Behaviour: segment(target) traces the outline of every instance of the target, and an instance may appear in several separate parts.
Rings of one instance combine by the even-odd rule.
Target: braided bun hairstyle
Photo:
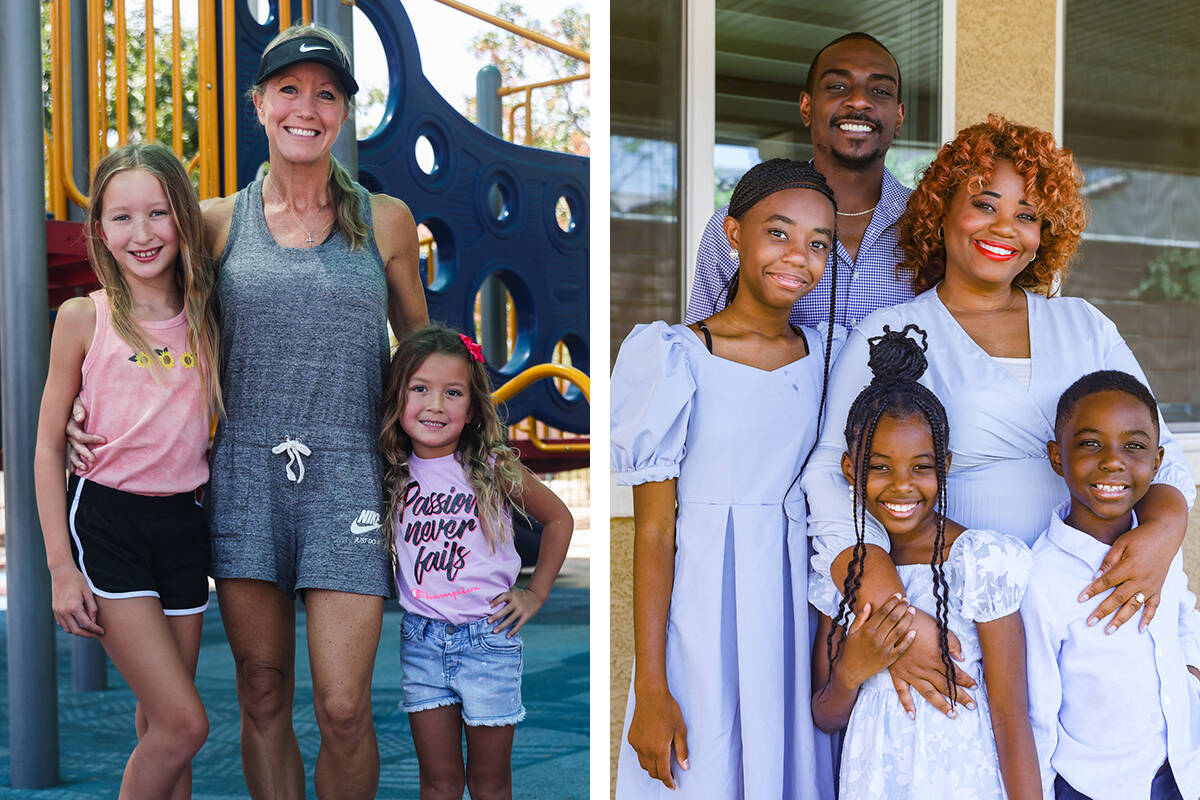
[[[933,392],[917,381],[926,371],[927,333],[914,324],[908,324],[899,332],[885,325],[883,334],[869,339],[869,363],[873,376],[872,381],[856,398],[847,416],[845,436],[854,471],[853,501],[856,541],[833,628],[827,640],[827,652],[832,665],[840,651],[841,638],[835,645],[834,631],[847,626],[861,582],[865,559],[866,500],[865,495],[873,438],[880,419],[887,414],[899,419],[919,415],[929,426],[934,447],[934,466],[937,479],[936,530],[931,567],[933,571],[940,650],[951,692],[951,705],[956,702],[956,668],[950,655],[947,632],[948,586],[944,572],[946,488],[949,425],[945,408]],[[919,335],[919,341],[909,336],[910,332]]]

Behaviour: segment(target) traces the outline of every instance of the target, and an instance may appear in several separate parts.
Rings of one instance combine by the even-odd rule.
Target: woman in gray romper
[[[314,780],[319,797],[373,798],[378,784],[379,759],[370,706],[371,677],[381,630],[383,599],[391,593],[390,559],[379,531],[383,507],[381,474],[376,449],[383,373],[388,361],[387,320],[398,337],[427,320],[413,217],[403,202],[388,196],[367,194],[330,156],[356,88],[343,42],[325,29],[296,26],[280,34],[265,50],[252,98],[269,143],[270,174],[232,196],[203,203],[207,247],[219,258],[218,289],[222,314],[222,380],[227,416],[216,432],[208,498],[213,540],[213,569],[223,621],[236,664],[244,774],[252,797],[304,797],[304,770],[293,727],[295,593],[303,593],[316,717],[322,736]]]

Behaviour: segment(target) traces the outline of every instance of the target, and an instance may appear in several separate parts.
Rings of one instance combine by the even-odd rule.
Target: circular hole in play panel
[[[436,238],[428,227],[423,223],[417,226],[420,273],[423,283],[427,288],[435,283],[438,273],[438,247]]]
[[[475,339],[482,347],[486,362],[494,367],[500,368],[512,359],[517,338],[516,305],[511,293],[498,275],[494,274],[486,278],[476,295],[474,307]]]
[[[474,330],[489,365],[507,375],[514,375],[527,366],[531,358],[533,332],[535,325],[534,298],[524,281],[517,273],[503,268],[491,272],[480,285],[474,301]]]
[[[574,230],[575,226],[575,218],[574,211],[568,198],[564,195],[558,198],[555,207],[555,218],[559,227],[564,233],[568,233]]]
[[[390,70],[379,33],[369,18],[356,5],[352,7],[354,76],[360,87],[353,99],[354,106],[355,128],[358,138],[364,139],[372,135],[381,125],[388,106],[390,87]],[[298,2],[293,2],[293,7],[299,6]]]
[[[419,268],[423,284],[432,292],[442,291],[451,284],[455,271],[455,254],[454,239],[448,226],[438,218],[431,217],[423,220],[417,227],[418,238]]]
[[[505,186],[498,182],[493,182],[488,190],[487,201],[489,211],[495,220],[501,222],[506,221],[511,213],[511,199]]]
[[[432,176],[439,170],[439,165],[436,152],[433,144],[428,137],[423,134],[417,137],[414,148],[415,157],[418,166],[423,173]]]
[[[571,367],[578,367],[577,359],[572,354],[579,355],[584,344],[581,339],[573,334],[569,334],[559,341],[552,350],[551,363]],[[555,378],[554,383],[557,390],[566,400],[573,401],[583,397],[582,391],[571,381],[561,378]]]
[[[271,9],[269,0],[246,0],[247,7],[254,18],[260,25],[265,25],[271,18]]]

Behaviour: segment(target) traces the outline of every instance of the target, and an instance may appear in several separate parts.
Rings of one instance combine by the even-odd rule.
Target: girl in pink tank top
[[[59,626],[76,636],[97,637],[139,700],[135,721],[139,738],[124,772],[120,796],[179,798],[191,796],[191,760],[207,736],[209,722],[193,682],[208,591],[209,532],[194,491],[208,480],[206,455],[210,416],[222,410],[217,371],[218,333],[213,302],[214,269],[204,249],[200,208],[185,170],[171,150],[156,144],[139,144],[112,151],[97,165],[87,223],[89,257],[104,289],[63,303],[57,312],[51,345],[49,371],[41,406],[35,460],[37,500],[52,583],[54,615]],[[65,426],[77,395],[87,411],[88,432],[102,434],[107,442],[95,448],[96,461],[85,475],[65,476]]]
[[[518,462],[494,407],[480,347],[467,337],[436,323],[415,331],[394,353],[385,382],[380,447],[385,463],[385,490],[389,508],[382,531],[394,548],[399,599],[406,613],[402,623],[403,700],[417,753],[422,797],[431,786],[456,787],[452,794],[460,797],[464,786],[507,786],[496,796],[512,796],[510,759],[515,723],[525,716],[521,700],[521,640],[517,632],[542,606],[565,558],[574,522],[563,501]],[[510,504],[544,524],[537,564],[526,588],[514,585],[521,565],[513,543]],[[471,760],[464,767],[460,744],[464,728]],[[447,658],[458,666],[443,670]]]

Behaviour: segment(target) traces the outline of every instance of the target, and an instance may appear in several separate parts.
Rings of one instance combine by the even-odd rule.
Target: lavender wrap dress
[[[678,505],[674,578],[666,635],[667,680],[687,725],[690,770],[674,769],[678,790],[673,793],[642,770],[627,739],[634,698],[631,690],[618,766],[616,798],[833,798],[829,738],[814,729],[810,712],[811,642],[813,627],[807,601],[807,545],[804,498],[792,483],[815,440],[823,370],[824,342],[816,329],[803,328],[811,355],[769,372],[714,356],[688,327],[657,322],[636,328],[623,344],[612,377],[611,465],[618,483],[631,485],[677,478]],[[845,337],[836,329],[834,354]]]

